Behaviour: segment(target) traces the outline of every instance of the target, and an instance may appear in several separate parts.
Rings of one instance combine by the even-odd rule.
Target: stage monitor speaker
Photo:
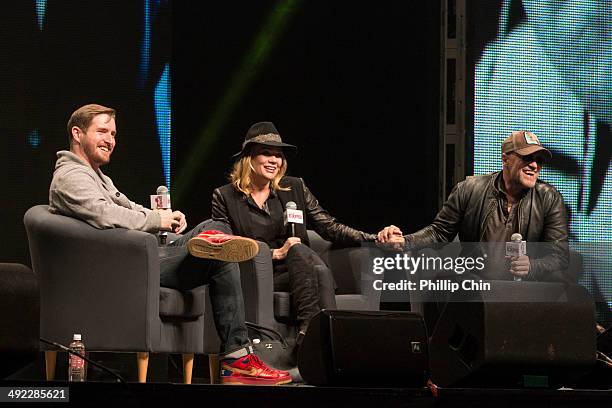
[[[330,310],[323,310],[312,318],[309,328],[298,353],[298,365],[301,375],[306,382],[313,385],[352,386],[419,387],[425,384],[428,372],[428,354],[427,337],[423,320],[420,315],[409,312],[394,312]]]
[[[439,386],[514,387],[557,387],[568,383],[590,371],[595,366],[596,354],[595,311],[593,302],[586,290],[581,286],[546,283],[510,282],[494,282],[490,290],[475,293],[472,301],[453,302],[453,297],[443,308],[430,340],[430,368],[433,382]],[[522,302],[511,298],[519,291]]]

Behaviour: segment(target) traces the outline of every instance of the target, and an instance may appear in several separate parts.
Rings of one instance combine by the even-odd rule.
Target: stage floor
[[[63,381],[27,381],[5,380],[0,382],[0,387],[23,389],[34,387],[69,387],[69,405],[82,406],[132,406],[159,405],[174,406],[178,403],[189,402],[210,406],[253,406],[290,408],[303,407],[315,408],[330,407],[475,407],[559,407],[610,406],[612,402],[612,390],[554,390],[532,389],[438,389],[438,395],[434,396],[428,388],[361,388],[339,387],[316,387],[301,385],[291,385],[271,387],[211,385],[205,384],[196,384],[190,385],[167,383],[126,384],[102,382],[70,383]]]
[[[66,355],[58,356],[57,381],[44,382],[44,356],[38,352],[28,364],[8,378],[0,381],[0,387],[27,389],[34,387],[69,387],[69,405],[80,406],[161,406],[173,407],[182,402],[194,402],[200,406],[240,408],[265,407],[299,408],[350,407],[493,407],[497,408],[514,407],[577,407],[592,406],[603,407],[612,406],[612,390],[588,389],[555,389],[533,388],[516,389],[484,388],[438,388],[435,393],[429,388],[316,387],[303,384],[292,384],[272,387],[215,385],[209,385],[207,359],[203,356],[198,356],[194,369],[194,385],[180,384],[180,356],[152,355],[150,359],[148,383],[142,384],[135,382],[137,375],[133,353],[91,353],[90,357],[119,373],[127,380],[125,384],[114,382],[111,376],[98,370],[88,369],[89,381],[84,383],[70,383],[66,381]],[[35,402],[31,401],[34,406],[47,406],[46,402]],[[580,388],[591,388],[595,382],[586,382],[590,386]]]

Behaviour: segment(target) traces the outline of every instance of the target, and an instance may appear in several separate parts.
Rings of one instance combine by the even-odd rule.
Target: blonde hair
[[[234,163],[233,168],[230,174],[229,179],[232,185],[238,190],[248,196],[252,193],[251,181],[253,170],[252,164],[251,162],[252,158],[250,154],[247,154],[242,156]],[[285,174],[287,169],[287,162],[285,158],[283,158],[282,164],[276,176],[271,182],[271,188],[276,191],[278,190],[283,191],[289,191],[291,187],[281,187],[279,183],[281,179]]]

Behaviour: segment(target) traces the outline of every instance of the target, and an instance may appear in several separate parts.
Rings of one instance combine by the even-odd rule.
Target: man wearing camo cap
[[[480,278],[492,280],[514,280],[571,282],[576,278],[567,275],[569,255],[567,217],[562,195],[551,185],[538,179],[543,164],[552,158],[551,152],[545,148],[534,133],[522,130],[512,132],[503,142],[501,148],[502,170],[489,174],[468,177],[454,188],[432,224],[412,234],[404,235],[398,227],[391,225],[378,233],[379,241],[405,245],[405,249],[412,250],[433,246],[438,243],[452,242],[457,234],[461,242],[509,242],[513,233],[520,233],[528,243],[546,242],[545,251],[528,251],[528,255],[513,258],[506,263],[498,262],[478,273]]]

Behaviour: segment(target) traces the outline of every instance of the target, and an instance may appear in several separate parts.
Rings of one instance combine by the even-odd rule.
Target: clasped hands
[[[389,247],[396,250],[402,250],[405,242],[402,231],[396,226],[392,225],[386,227],[377,234],[377,242],[385,247]],[[282,247],[272,251],[272,256],[274,260],[280,260],[285,259],[291,246],[301,243],[300,239],[296,237],[291,237],[287,239]]]
[[[154,210],[160,214],[161,222],[160,230],[165,231],[170,231],[179,234],[185,230],[187,226],[186,217],[182,212],[178,211],[173,211],[169,209],[158,209]]]
[[[290,248],[294,245],[299,244],[301,243],[301,239],[297,237],[289,237],[281,248],[275,249],[272,250],[272,259],[275,260],[280,260],[285,259]]]
[[[405,239],[401,230],[398,226],[391,225],[382,229],[377,235],[377,241],[381,246],[385,247],[389,247],[396,250],[402,250],[405,243]]]
[[[401,230],[397,226],[391,225],[382,229],[377,235],[377,242],[384,247],[389,247],[396,250],[402,250],[405,243],[405,239]],[[528,255],[523,255],[519,257],[506,256],[505,258],[508,263],[510,273],[515,276],[522,279],[528,275],[530,268],[530,261]]]

